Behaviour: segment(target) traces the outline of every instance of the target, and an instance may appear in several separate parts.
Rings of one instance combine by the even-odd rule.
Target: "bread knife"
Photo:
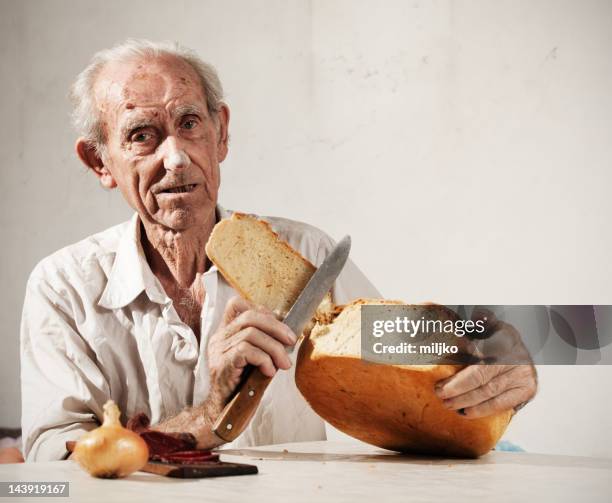
[[[307,323],[311,320],[316,310],[344,267],[349,255],[351,244],[351,237],[347,235],[335,246],[312,276],[282,322],[290,327],[295,334],[299,336]],[[237,438],[246,427],[257,408],[272,377],[265,376],[258,368],[248,367],[244,372],[241,382],[213,426],[213,432],[224,441],[230,442]],[[287,346],[287,352],[291,353],[295,346]]]

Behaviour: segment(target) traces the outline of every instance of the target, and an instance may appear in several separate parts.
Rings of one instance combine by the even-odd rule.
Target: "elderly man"
[[[298,393],[293,380],[293,362],[283,347],[296,343],[296,335],[272,314],[239,298],[207,258],[203,249],[215,223],[231,214],[217,204],[221,164],[228,152],[229,109],[222,101],[222,88],[214,70],[189,51],[175,45],[132,40],[96,55],[73,85],[74,121],[81,135],[75,144],[78,156],[106,189],[118,188],[135,212],[133,219],[63,249],[40,262],[32,273],[27,286],[21,333],[24,454],[27,460],[50,460],[65,457],[64,443],[97,426],[106,400],[112,397],[126,417],[144,411],[160,431],[184,431],[194,433],[200,447],[209,448],[222,443],[211,431],[211,425],[236,386],[247,363],[259,367],[266,375],[277,375],[245,432],[233,443],[238,446],[325,439],[324,422],[314,414]],[[515,406],[533,396],[535,385],[532,369],[515,367],[493,370],[470,367],[440,386],[440,396],[451,406],[475,417]],[[313,263],[319,264],[334,244],[328,236],[312,226],[280,218],[267,218],[277,233]],[[335,303],[343,303],[359,296],[381,296],[353,263],[348,263],[332,290]]]

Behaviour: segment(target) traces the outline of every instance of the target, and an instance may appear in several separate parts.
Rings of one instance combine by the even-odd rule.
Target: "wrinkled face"
[[[227,154],[227,108],[213,116],[207,110],[206,99],[196,72],[187,64],[177,58],[162,57],[154,59],[139,59],[126,62],[108,64],[100,73],[94,89],[96,102],[100,111],[107,142],[102,161],[110,174],[107,178],[107,187],[117,185],[128,202],[139,214],[145,223],[155,223],[178,232],[208,222],[214,213],[220,181],[219,164]]]

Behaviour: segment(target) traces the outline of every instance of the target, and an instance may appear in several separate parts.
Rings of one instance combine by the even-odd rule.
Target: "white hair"
[[[174,42],[157,42],[141,39],[129,39],[111,48],[95,53],[88,65],[77,77],[71,88],[70,96],[73,104],[72,120],[77,132],[95,147],[98,152],[102,153],[106,140],[103,127],[95,101],[93,90],[97,77],[106,64],[110,62],[124,61],[143,58],[157,58],[163,56],[173,56],[190,65],[199,76],[209,112],[215,119],[222,103],[223,91],[222,86],[216,71],[213,66],[201,60],[195,52]]]

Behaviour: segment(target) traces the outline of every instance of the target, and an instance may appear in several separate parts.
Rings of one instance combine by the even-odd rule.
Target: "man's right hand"
[[[220,445],[224,442],[212,432],[213,424],[238,384],[245,367],[249,364],[259,368],[264,375],[273,376],[278,369],[288,369],[292,365],[284,346],[293,346],[297,339],[289,327],[277,319],[272,312],[261,306],[257,306],[239,297],[233,297],[227,303],[220,326],[210,337],[207,348],[207,358],[210,376],[210,393],[203,403],[195,407],[188,407],[176,415],[157,424],[152,429],[164,432],[188,432],[194,434],[200,449],[210,449]]]
[[[285,370],[291,368],[291,362],[284,346],[293,346],[298,339],[289,327],[277,319],[271,311],[262,306],[257,306],[235,295],[226,304],[221,325],[210,337],[207,348],[207,358],[211,382],[209,401],[213,401],[219,409],[223,407],[239,383],[242,373],[247,365],[257,367],[264,375],[273,377],[278,369]]]

